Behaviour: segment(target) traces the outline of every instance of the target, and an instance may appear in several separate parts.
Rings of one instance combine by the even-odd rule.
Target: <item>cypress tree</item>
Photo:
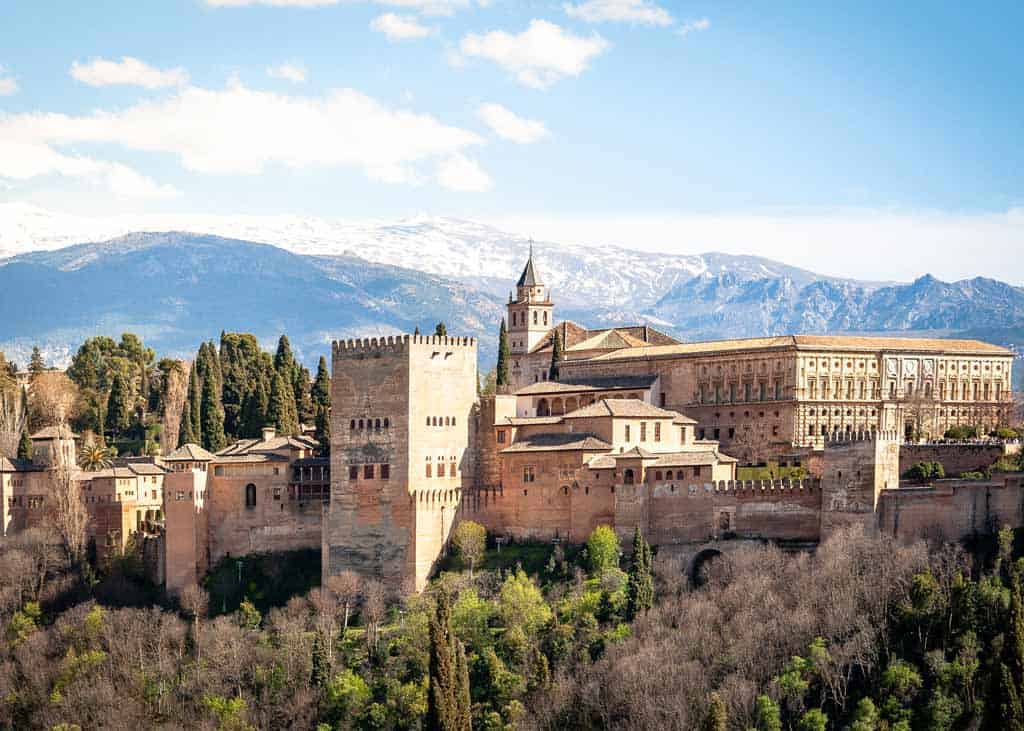
[[[290,384],[285,381],[280,372],[274,371],[269,400],[268,417],[267,421],[274,424],[279,435],[292,435],[298,433],[298,422],[294,399],[294,393]]]
[[[29,435],[28,427],[26,422],[23,426],[21,435],[17,451],[17,459],[28,461],[32,459],[32,454],[33,448],[31,439]]]
[[[305,425],[312,424],[315,418],[315,407],[312,401],[310,377],[308,369],[297,363],[295,367],[295,378],[293,384],[297,414],[299,423]]]
[[[727,727],[727,713],[725,705],[720,695],[716,692],[711,692],[709,699],[709,706],[705,717],[701,726],[701,731],[726,731]]]
[[[1020,577],[1014,574],[1012,581],[1011,605],[1001,653],[998,663],[993,667],[990,686],[986,703],[984,728],[1000,728],[1009,731],[1024,731],[1024,605],[1021,594]]]
[[[507,330],[505,319],[502,317],[499,333],[499,343],[496,370],[496,383],[499,387],[508,385],[508,364],[510,357],[510,349],[508,341]]]
[[[115,437],[130,426],[131,413],[132,413],[127,384],[123,375],[118,371],[114,376],[108,397],[107,414],[108,423]]]
[[[330,679],[331,667],[331,662],[326,639],[322,630],[317,629],[314,636],[314,640],[312,650],[312,662],[311,685],[314,687],[321,688],[326,686]]]
[[[188,389],[182,411],[179,433],[179,445],[190,443],[197,444],[201,443],[200,425],[196,420],[196,413],[199,409],[199,405],[196,399],[200,396],[197,392],[198,382],[198,376],[194,362],[190,370]]]
[[[286,335],[282,334],[279,339],[278,345],[274,360],[274,367],[285,379],[291,385],[294,379],[295,361],[290,345],[290,342]]]
[[[442,321],[437,324],[435,328],[435,336],[447,336],[447,329],[445,323]]]
[[[425,728],[441,731],[467,731],[472,727],[469,712],[469,684],[464,651],[452,632],[450,598],[447,589],[443,587],[438,591],[436,612],[430,623],[430,647],[428,704]]]
[[[556,382],[559,378],[559,374],[560,364],[562,360],[562,350],[561,341],[558,335],[557,330],[552,336],[552,354],[550,368],[549,379]]]
[[[320,451],[323,456],[329,455],[330,451],[330,438],[331,432],[329,414],[329,407],[322,406],[318,406],[315,424],[316,428],[315,436],[320,446]]]
[[[330,377],[325,356],[320,356],[316,376],[312,386],[311,393],[313,403],[315,407],[329,407],[331,402],[330,387]]]
[[[191,410],[191,419],[194,441],[195,444],[201,444],[203,440],[202,430],[201,407],[201,392],[202,386],[200,370],[197,362],[193,362],[190,377],[189,390],[190,388],[189,403]]]
[[[202,426],[202,446],[213,453],[225,447],[226,441],[223,424],[224,420],[224,414],[217,388],[216,378],[208,377],[203,384],[201,400]]]
[[[45,363],[38,346],[33,346],[29,367],[29,371],[33,380],[43,373],[45,370]]]
[[[254,438],[259,436],[262,428],[269,423],[268,413],[269,405],[269,396],[265,377],[261,375],[256,379],[254,387],[246,396],[242,407],[241,424],[239,428],[239,436]]]
[[[652,556],[650,546],[643,537],[638,525],[634,533],[632,562],[629,575],[627,590],[627,618],[631,620],[641,613],[650,609],[653,605],[653,599]]]

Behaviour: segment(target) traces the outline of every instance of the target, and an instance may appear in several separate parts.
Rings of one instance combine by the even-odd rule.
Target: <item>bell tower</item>
[[[512,355],[522,355],[529,352],[546,338],[548,333],[554,325],[553,314],[553,306],[547,289],[540,279],[533,258],[533,243],[531,239],[529,258],[517,283],[515,296],[510,295],[507,311],[508,335],[510,351]]]

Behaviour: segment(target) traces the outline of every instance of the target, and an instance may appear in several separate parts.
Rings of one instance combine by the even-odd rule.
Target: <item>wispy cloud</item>
[[[710,19],[704,18],[693,21],[689,21],[680,25],[676,31],[678,35],[685,37],[691,33],[706,30],[711,26]]]
[[[376,5],[399,8],[425,15],[444,16],[453,15],[456,11],[474,6],[474,0],[366,0]],[[205,0],[206,4],[213,7],[234,7],[257,6],[303,8],[314,8],[341,4],[342,0]],[[476,5],[487,5],[487,0],[476,0]],[[343,0],[347,3],[355,0]]]
[[[16,79],[12,77],[4,66],[0,66],[0,96],[6,96],[16,94],[19,90],[19,85]]]
[[[578,76],[587,69],[591,60],[609,48],[609,43],[596,33],[588,37],[577,36],[548,21],[534,19],[526,30],[518,34],[511,34],[504,31],[493,31],[482,34],[469,34],[462,39],[459,49],[464,56],[482,58],[492,61],[513,74],[520,83],[538,89],[545,89],[566,76]]]
[[[612,22],[626,22],[644,25],[664,27],[672,25],[675,21],[667,10],[648,0],[588,0],[579,4],[566,3],[562,7],[569,16],[591,23]]]
[[[76,61],[71,64],[70,73],[73,78],[91,86],[130,85],[153,89],[187,85],[188,75],[184,68],[179,67],[163,70],[155,68],[134,57],[125,56],[119,61],[115,61],[98,58],[86,63]]]
[[[392,13],[385,13],[374,19],[370,25],[372,29],[385,35],[389,40],[396,41],[424,38],[434,33],[434,29],[421,24],[415,16],[400,15]]]
[[[479,106],[478,115],[491,130],[501,138],[520,144],[532,144],[550,135],[543,122],[518,116],[507,108],[497,103],[484,103]]]
[[[236,82],[221,91],[190,86],[162,100],[142,102],[121,110],[95,112],[81,116],[29,113],[0,117],[0,178],[21,180],[52,173],[78,177],[129,178],[130,169],[118,163],[74,157],[62,149],[77,143],[108,143],[135,151],[168,153],[177,156],[184,168],[195,173],[255,175],[274,164],[297,168],[324,167],[355,167],[376,181],[418,184],[431,179],[454,190],[482,190],[490,180],[475,162],[463,157],[467,149],[485,143],[476,133],[443,123],[430,115],[395,110],[354,89],[338,89],[321,96],[295,96],[250,89]]]
[[[287,62],[276,66],[268,67],[267,72],[268,76],[289,81],[293,83],[305,83],[307,76],[307,72],[305,68],[301,63],[293,62]]]

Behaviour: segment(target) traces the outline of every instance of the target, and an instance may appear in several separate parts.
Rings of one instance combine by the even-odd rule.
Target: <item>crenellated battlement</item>
[[[397,353],[403,353],[409,351],[411,346],[442,347],[451,349],[460,348],[476,348],[476,339],[472,337],[403,334],[368,338],[356,338],[332,341],[332,353],[335,358],[362,357],[368,354]]]
[[[824,441],[825,448],[860,442],[902,442],[902,436],[898,431],[892,430],[881,430],[873,431],[842,432],[838,431],[827,436]]]
[[[815,478],[795,479],[786,478],[774,480],[739,480],[719,481],[715,483],[709,483],[715,493],[735,493],[739,495],[750,494],[808,492],[821,489],[821,481]]]

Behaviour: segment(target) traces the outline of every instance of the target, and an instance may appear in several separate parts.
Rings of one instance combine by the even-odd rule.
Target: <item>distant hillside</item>
[[[528,242],[489,229],[443,220],[374,229],[363,242],[288,244],[292,251],[263,243],[192,233],[133,233],[104,242],[22,254],[0,262],[0,349],[24,363],[33,344],[40,343],[51,362],[62,363],[85,336],[133,330],[164,354],[191,354],[202,339],[216,338],[221,329],[252,331],[270,348],[280,332],[287,332],[301,357],[309,363],[327,351],[331,339],[431,329],[438,320],[446,322],[450,331],[481,337],[481,365],[488,368],[494,362],[497,329],[507,297],[528,251]],[[594,250],[548,244],[537,257],[541,275],[551,287],[557,316],[597,327],[646,321],[689,341],[786,333],[896,332],[905,334],[954,337],[963,334],[1022,349],[1024,341],[1024,289],[982,277],[948,284],[926,275],[909,284],[883,284],[831,278],[757,257],[710,254],[695,256],[650,255],[618,249]],[[321,253],[300,255],[296,248]]]

